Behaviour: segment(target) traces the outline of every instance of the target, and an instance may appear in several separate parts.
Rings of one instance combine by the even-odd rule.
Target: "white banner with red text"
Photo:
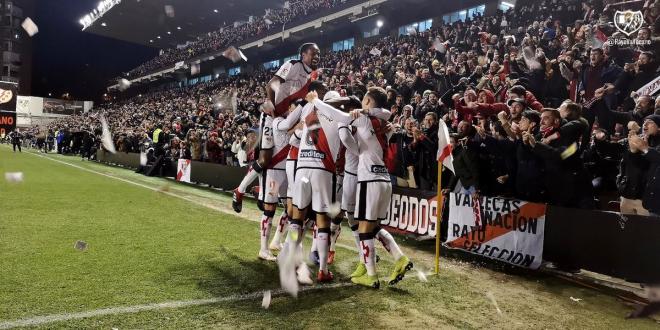
[[[474,196],[450,193],[447,245],[452,248],[461,249],[476,254],[526,268],[537,269],[541,264],[543,251],[546,205],[526,202],[514,199],[482,196],[475,198]]]

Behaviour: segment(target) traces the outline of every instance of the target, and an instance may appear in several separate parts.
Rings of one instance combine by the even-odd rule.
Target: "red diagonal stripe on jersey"
[[[275,115],[280,116],[288,111],[290,106],[292,102],[298,99],[304,99],[308,92],[309,87],[311,83],[314,79],[311,78],[307,80],[305,85],[299,90],[293,94],[288,96],[275,106]]]
[[[286,147],[282,149],[271,158],[268,168],[272,169],[276,165],[283,161],[287,158],[289,151],[291,147],[292,146],[288,145]]]
[[[546,206],[544,204],[528,203],[520,208],[519,214],[524,215],[526,219],[533,218],[538,218],[545,215],[546,210]],[[514,228],[508,229],[503,227],[495,226],[488,226],[486,229],[485,239],[484,242],[486,242],[506,234],[514,230]],[[460,237],[448,243],[449,247],[459,248],[463,248],[466,241],[472,241],[468,238],[471,236],[469,232],[466,237]],[[506,215],[512,215],[510,213]]]
[[[289,145],[291,146],[288,157],[290,159],[297,160],[298,158],[298,154],[299,148],[294,146]]]
[[[384,125],[383,124],[381,120],[375,117],[369,117],[376,136],[378,141],[381,146],[382,150],[382,154],[383,158],[386,158],[388,147],[387,138],[385,133],[386,131],[386,126]]]
[[[336,165],[331,152],[327,138],[324,131],[322,127],[318,129],[318,135],[317,148],[325,154],[323,161],[325,168],[335,174],[336,169]]]

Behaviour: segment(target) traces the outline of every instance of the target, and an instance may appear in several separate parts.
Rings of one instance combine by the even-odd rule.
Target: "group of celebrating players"
[[[258,156],[238,188],[234,190],[233,208],[237,212],[241,212],[243,195],[254,180],[259,179],[259,202],[263,212],[260,227],[260,259],[278,262],[281,282],[284,289],[294,294],[298,291],[299,284],[312,284],[309,270],[302,256],[302,242],[306,232],[311,229],[314,233],[310,259],[318,263],[317,283],[330,282],[335,278],[327,267],[334,262],[336,241],[340,233],[342,220],[347,217],[358,251],[358,264],[351,276],[352,283],[375,288],[380,286],[376,265],[375,239],[378,239],[395,260],[395,266],[388,280],[389,285],[397,284],[414,265],[403,253],[389,232],[379,227],[379,222],[385,219],[391,198],[392,186],[384,160],[388,138],[387,120],[391,113],[383,108],[387,100],[386,92],[381,88],[370,88],[361,101],[356,96],[342,97],[335,91],[328,91],[326,86],[316,79],[320,53],[319,47],[313,43],[306,43],[299,48],[300,60],[292,60],[283,64],[266,87],[267,100],[261,107],[260,131],[261,135]],[[287,200],[270,245],[269,240],[278,203]],[[271,251],[279,251],[278,257],[274,256]]]

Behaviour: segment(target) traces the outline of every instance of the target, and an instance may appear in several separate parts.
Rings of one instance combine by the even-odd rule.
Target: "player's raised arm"
[[[339,136],[342,143],[348,151],[352,152],[357,155],[359,152],[359,148],[356,140],[351,131],[351,127],[343,123],[339,123]]]
[[[318,111],[327,116],[340,123],[348,124],[352,121],[352,117],[348,114],[344,113],[320,100],[316,92],[309,92],[306,97],[307,101],[315,106]]]

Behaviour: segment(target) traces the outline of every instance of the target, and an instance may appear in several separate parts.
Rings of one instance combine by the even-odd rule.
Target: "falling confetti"
[[[164,9],[167,16],[171,18],[175,17],[175,13],[174,8],[172,5],[165,5]]]
[[[270,305],[271,301],[271,291],[269,290],[265,291],[264,292],[262,303],[262,307],[265,309],[268,309]]]
[[[21,25],[23,28],[28,34],[31,37],[38,33],[39,31],[38,27],[37,26],[31,19],[32,18],[27,17],[22,23]]]
[[[281,252],[278,256],[277,261],[278,265],[280,282],[283,290],[288,293],[294,297],[297,297],[299,286],[298,280],[296,275],[296,262],[295,251],[292,251],[292,244],[285,244],[285,245]]]
[[[191,63],[190,65],[191,75],[196,75],[200,73],[200,64],[198,63]]]
[[[486,295],[489,299],[491,302],[495,307],[499,315],[504,315],[499,307],[494,295],[492,292],[487,292]]]
[[[329,207],[328,212],[328,216],[332,219],[334,219],[341,211],[341,207],[340,203],[336,202],[333,202]]]
[[[108,151],[114,154],[116,151],[114,144],[112,140],[111,133],[109,129],[108,124],[104,116],[101,116],[100,120],[102,125],[102,136],[101,140],[104,148]]]
[[[419,270],[417,270],[417,275],[418,279],[422,282],[428,282],[428,280],[425,273],[423,271]]]
[[[23,173],[21,172],[6,172],[5,175],[5,180],[10,183],[19,183],[23,181]]]
[[[131,82],[128,80],[124,78],[121,78],[118,83],[120,92],[121,91],[124,91],[131,87]]]
[[[235,63],[240,61],[241,60],[246,61],[247,63],[247,58],[240,50],[233,46],[230,47],[224,51],[222,55],[230,60]]]
[[[79,240],[75,242],[74,247],[76,249],[80,251],[84,251],[87,249],[88,245],[85,241]]]

